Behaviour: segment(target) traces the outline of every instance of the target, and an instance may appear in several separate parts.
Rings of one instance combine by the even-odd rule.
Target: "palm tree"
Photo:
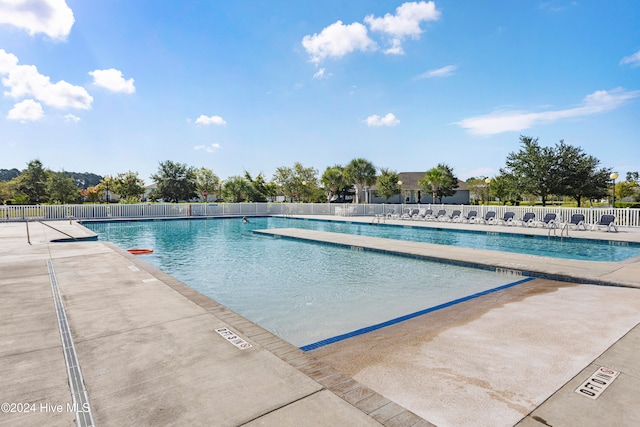
[[[425,191],[430,191],[432,195],[432,199],[435,204],[437,198],[441,204],[442,202],[442,197],[455,194],[455,190],[458,186],[458,180],[453,173],[452,168],[445,164],[439,164],[425,173],[425,177],[419,180],[419,184],[423,187]]]
[[[345,173],[349,180],[357,186],[356,191],[356,203],[360,203],[360,199],[359,196],[364,187],[373,185],[376,181],[376,167],[369,161],[362,158],[355,158],[345,167]]]
[[[342,188],[346,187],[347,185],[344,172],[344,167],[337,165],[332,167],[328,167],[323,174],[321,178],[321,181],[326,191],[327,195],[327,201],[330,202],[333,195],[338,194]]]

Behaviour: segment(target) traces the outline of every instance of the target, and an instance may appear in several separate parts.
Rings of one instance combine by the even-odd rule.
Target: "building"
[[[429,204],[433,203],[431,192],[426,192],[418,182],[420,179],[424,178],[426,172],[402,172],[398,174],[399,179],[402,183],[401,187],[402,200],[398,194],[390,198],[388,201],[383,198],[376,195],[375,192],[376,186],[365,188],[366,196],[362,199],[370,202],[368,203],[399,203],[401,199],[403,203],[416,203]],[[442,204],[470,204],[470,192],[465,182],[459,180],[455,195],[442,198]]]

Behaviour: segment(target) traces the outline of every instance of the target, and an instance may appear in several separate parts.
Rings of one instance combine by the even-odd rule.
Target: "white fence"
[[[477,211],[479,216],[484,216],[487,211],[495,211],[497,217],[502,217],[506,211],[514,212],[516,218],[522,218],[525,212],[533,212],[540,220],[547,213],[556,213],[561,219],[568,220],[574,212],[584,214],[587,223],[596,223],[603,214],[615,214],[619,226],[640,227],[640,209],[620,208],[566,208],[550,206],[511,206],[435,205],[365,204],[291,203],[177,203],[175,204],[93,204],[71,205],[0,205],[0,221],[53,220],[71,219],[88,220],[163,218],[174,218],[240,216],[309,215],[372,216],[391,212],[400,213],[409,208],[428,208],[436,212],[441,209],[445,209],[449,215],[454,210],[460,210],[464,215],[473,210]]]

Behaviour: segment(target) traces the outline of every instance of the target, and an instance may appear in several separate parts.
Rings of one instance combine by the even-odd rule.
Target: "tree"
[[[388,204],[388,199],[393,196],[400,193],[400,188],[398,184],[399,180],[399,174],[387,168],[380,168],[380,174],[377,179],[377,194],[385,199]]]
[[[290,197],[293,202],[293,200],[302,201],[307,201],[312,200],[317,190],[317,170],[311,167],[305,167],[297,161],[292,168],[286,167],[278,167],[274,173],[273,180],[278,186],[284,195],[286,201],[286,197]]]
[[[65,175],[64,172],[50,172],[47,184],[47,191],[50,200],[56,203],[66,204],[73,201],[77,201],[80,195],[79,189],[75,184],[73,179]]]
[[[544,207],[550,195],[557,194],[561,178],[559,174],[559,163],[555,151],[549,147],[541,147],[538,143],[538,139],[525,136],[520,136],[520,141],[522,148],[517,152],[509,153],[506,160],[506,167],[500,170],[501,174],[506,175],[511,175],[519,177],[519,189],[521,193],[530,193],[540,197]]]
[[[17,189],[18,185],[17,177],[8,181],[0,181],[0,204],[4,204],[16,197],[18,193]]]
[[[637,199],[638,190],[639,186],[638,182],[639,180],[639,172],[627,172],[625,181],[622,181],[616,184],[615,193],[617,199],[621,200],[628,197],[632,197]]]
[[[497,198],[500,201],[505,205],[508,201],[513,205],[519,204],[522,198],[518,190],[518,182],[515,176],[506,174],[498,175],[492,179],[489,185],[489,197]]]
[[[127,172],[118,174],[118,176],[113,179],[113,191],[120,196],[120,201],[133,202],[138,202],[145,193],[144,181],[138,176],[137,172],[129,171]]]
[[[223,195],[225,202],[237,203],[238,202],[245,202],[249,201],[250,195],[250,189],[251,185],[248,180],[241,176],[230,176],[225,182],[223,188]]]
[[[91,186],[86,189],[81,189],[80,192],[81,196],[87,200],[94,203],[98,202],[103,196],[105,191],[103,187],[99,184],[95,186]]]
[[[454,195],[458,186],[458,178],[453,174],[453,170],[450,166],[441,163],[436,166],[425,173],[425,177],[419,180],[418,182],[426,192],[431,192],[433,201],[435,204],[437,198],[438,203],[442,203],[442,197]]]
[[[607,168],[602,168],[598,169],[599,161],[598,159],[583,152],[582,148],[569,145],[562,140],[555,147],[555,157],[558,163],[557,167],[559,179],[558,186],[555,194],[570,196],[576,201],[579,208],[583,199],[598,199],[606,196],[609,177],[611,170]]]
[[[210,169],[203,167],[195,170],[195,181],[196,191],[201,200],[207,201],[209,196],[214,194],[219,184],[220,180],[218,176]]]
[[[12,180],[20,175],[20,171],[18,169],[14,168],[9,170],[7,169],[0,169],[0,182],[4,181],[8,181]]]
[[[356,203],[360,203],[360,194],[364,189],[364,187],[373,185],[376,181],[376,167],[369,161],[362,158],[354,158],[345,168],[345,174],[349,181],[356,186]]]
[[[46,202],[48,172],[43,166],[40,160],[33,160],[28,163],[27,169],[23,171],[19,177],[18,191],[24,193],[28,198],[30,204],[36,204]]]
[[[468,178],[466,182],[470,195],[471,200],[476,202],[484,204],[489,198],[489,186],[486,182],[487,177],[482,176],[480,177],[474,177]]]
[[[258,202],[265,202],[267,199],[267,192],[271,191],[267,187],[266,181],[262,172],[259,173],[254,179],[248,171],[245,171],[244,178],[248,181],[249,185],[248,191],[249,193],[249,201]]]
[[[334,195],[338,195],[342,189],[349,185],[345,176],[344,167],[336,165],[332,167],[327,167],[323,174],[321,178],[321,182],[324,187],[327,198],[327,202],[330,202]]]
[[[150,177],[157,183],[156,197],[169,202],[178,202],[182,200],[189,200],[196,196],[196,178],[194,169],[185,164],[177,163],[168,160],[159,164],[158,172]]]

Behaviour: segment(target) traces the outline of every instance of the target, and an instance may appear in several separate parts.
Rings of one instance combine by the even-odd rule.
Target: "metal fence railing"
[[[58,220],[74,218],[80,220],[134,219],[154,218],[248,216],[297,215],[375,216],[390,213],[402,213],[405,209],[422,208],[432,209],[436,212],[441,209],[445,209],[449,215],[454,210],[461,210],[464,216],[471,210],[477,211],[479,216],[483,216],[489,211],[495,211],[497,217],[502,217],[506,211],[514,212],[516,218],[522,218],[525,212],[533,212],[539,220],[547,213],[556,213],[560,219],[569,220],[572,214],[579,213],[584,214],[586,223],[596,223],[604,213],[615,215],[618,225],[625,227],[640,227],[640,209],[622,208],[588,208],[545,206],[446,205],[434,204],[417,205],[385,204],[340,204],[318,203],[164,203],[162,204],[92,204],[70,205],[0,205],[0,222],[36,220]]]

